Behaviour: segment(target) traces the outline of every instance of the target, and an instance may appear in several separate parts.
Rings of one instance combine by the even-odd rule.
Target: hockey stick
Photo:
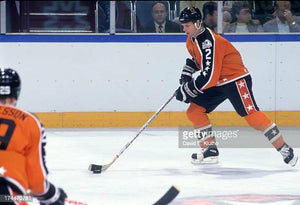
[[[158,201],[153,204],[154,205],[166,205],[170,203],[179,193],[180,191],[178,187],[174,186],[172,186]]]
[[[115,155],[110,163],[104,165],[90,164],[88,169],[94,173],[98,173],[99,174],[104,171],[108,169],[122,154],[133,142],[140,134],[153,120],[166,106],[175,96],[176,94],[176,92],[155,112],[152,116],[143,126],[132,140],[125,145],[120,151],[117,155]]]

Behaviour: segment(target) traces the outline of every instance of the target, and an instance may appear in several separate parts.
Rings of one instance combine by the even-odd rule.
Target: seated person
[[[206,1],[192,0],[190,1],[179,1],[180,12],[187,7],[195,7],[199,9],[200,11],[203,10],[203,7],[205,3],[210,2],[212,1]],[[218,1],[213,1],[216,2]]]
[[[252,14],[252,18],[255,19],[259,20],[262,26],[265,22],[266,22],[274,18],[272,14],[274,13],[274,5],[273,1],[255,1],[254,0],[253,5],[251,8]]]
[[[275,5],[275,10],[274,14],[275,18],[266,22],[267,23],[263,24],[263,28],[265,32],[276,32],[283,33],[296,32],[300,32],[300,17],[293,16],[291,10],[291,6],[290,1],[277,1]]]
[[[167,17],[167,10],[165,4],[161,2],[156,2],[152,7],[152,14],[153,20],[152,20],[146,24],[146,25],[142,30],[141,28],[141,32],[154,33],[173,33],[180,32],[180,25],[178,25],[178,24],[168,20]]]
[[[218,18],[217,7],[217,3],[215,2],[206,2],[203,6],[202,10],[203,16],[203,24],[211,29],[216,32],[217,32],[217,25],[218,21],[217,16]]]
[[[246,1],[238,1],[233,3],[231,11],[232,13],[232,17],[234,20],[234,22],[225,26],[224,31],[224,33],[240,33],[259,32],[263,32],[263,29],[258,20],[255,20],[251,19],[250,8],[250,4]]]
[[[226,28],[224,27],[232,22],[231,8],[227,6],[223,6],[222,10],[223,14],[223,27],[221,28]]]

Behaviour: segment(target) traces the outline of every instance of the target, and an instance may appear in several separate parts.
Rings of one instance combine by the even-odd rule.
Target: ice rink
[[[262,139],[263,148],[246,148],[242,147],[220,148],[220,160],[219,164],[194,165],[190,163],[190,154],[200,150],[193,148],[178,148],[178,128],[147,128],[108,170],[100,174],[93,174],[88,171],[89,163],[105,164],[111,161],[114,155],[119,153],[122,147],[136,135],[140,128],[84,129],[46,129],[48,139],[46,163],[50,171],[49,180],[64,188],[73,204],[118,205],[150,205],[156,201],[173,185],[177,185],[181,190],[179,194],[171,204],[180,205],[204,204],[209,205],[250,205],[257,204],[288,205],[300,205],[300,176],[299,163],[292,168],[284,164],[281,156],[275,149],[271,148],[262,134],[250,128],[238,127],[229,129],[238,129],[240,138],[244,138],[253,144],[257,139]],[[280,127],[287,141],[296,148],[296,152],[299,153],[300,131],[299,127]]]

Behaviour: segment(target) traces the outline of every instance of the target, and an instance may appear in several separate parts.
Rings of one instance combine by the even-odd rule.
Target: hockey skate
[[[284,162],[289,165],[293,167],[295,166],[298,160],[298,156],[296,155],[294,155],[294,151],[293,150],[289,145],[285,144],[280,148],[280,150],[279,151],[283,157]]]
[[[194,164],[214,164],[218,163],[219,152],[216,145],[214,144],[212,145],[211,145],[206,148],[202,149],[203,150],[199,153],[193,153],[191,157],[192,158],[191,163]]]

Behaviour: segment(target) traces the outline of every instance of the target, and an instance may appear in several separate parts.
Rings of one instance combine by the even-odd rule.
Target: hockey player
[[[196,153],[192,155],[193,162],[209,162],[214,163],[218,161],[219,152],[217,148],[215,138],[212,134],[212,126],[207,115],[226,99],[230,101],[237,113],[245,119],[250,126],[262,132],[274,147],[280,152],[283,157],[284,162],[294,167],[298,158],[294,153],[293,149],[285,142],[276,124],[271,121],[267,115],[260,111],[255,101],[252,90],[252,79],[247,69],[244,65],[240,54],[231,43],[202,24],[202,17],[198,8],[193,7],[191,8],[185,8],[180,15],[179,20],[187,37],[186,46],[192,58],[186,60],[186,64],[183,68],[180,80],[181,85],[176,92],[176,99],[190,104],[187,113],[188,119],[193,123],[195,131],[198,135],[199,144],[202,150],[199,154]],[[196,76],[193,78],[194,72]]]
[[[20,93],[21,83],[19,76],[15,70],[8,68],[0,69],[0,195],[5,196],[4,200],[13,199],[12,202],[8,202],[5,204],[26,204],[26,202],[18,203],[14,199],[27,199],[18,197],[21,196],[29,196],[36,197],[41,204],[63,205],[64,201],[67,196],[64,190],[55,186],[47,180],[48,171],[45,164],[45,153],[46,137],[44,129],[37,117],[25,111],[15,107]]]

